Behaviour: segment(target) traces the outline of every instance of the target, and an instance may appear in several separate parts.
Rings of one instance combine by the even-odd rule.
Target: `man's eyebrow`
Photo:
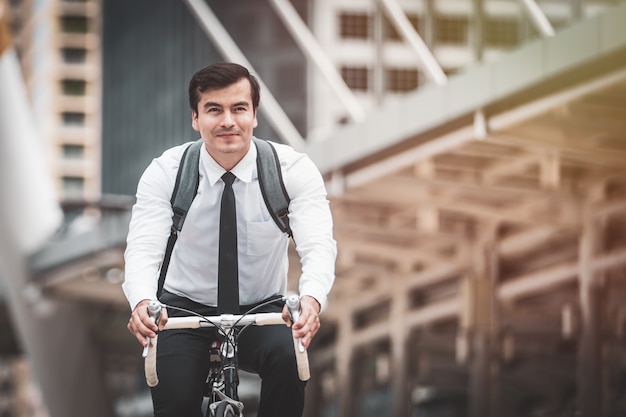
[[[203,108],[218,107],[222,109],[223,105],[218,103],[209,101],[209,102],[204,103]],[[232,104],[232,107],[239,107],[244,106],[249,107],[250,103],[245,100],[243,100]]]
[[[209,101],[209,102],[204,103],[203,108],[216,107],[222,107],[222,105],[218,103]]]

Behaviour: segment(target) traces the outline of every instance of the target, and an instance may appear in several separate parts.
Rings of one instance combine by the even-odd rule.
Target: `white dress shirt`
[[[280,160],[284,183],[291,200],[289,207],[289,219],[302,269],[299,285],[300,295],[309,295],[318,300],[323,308],[334,281],[334,271],[337,248],[332,232],[332,219],[323,179],[313,162],[305,155],[285,145],[273,143]],[[257,149],[252,143],[249,153],[230,171],[237,177],[233,185],[237,211],[239,283],[240,304],[244,305],[256,303],[275,294],[284,294],[287,289],[288,255],[288,238],[274,222],[265,204],[259,187],[256,164]],[[156,298],[159,270],[172,224],[172,210],[170,201],[179,164],[188,143],[167,150],[147,167],[138,184],[136,203],[133,207],[125,255],[125,277],[123,288],[132,310],[142,300]],[[199,188],[173,250],[164,286],[165,290],[209,306],[217,306],[217,275],[219,235],[220,201],[224,184],[220,177],[226,172],[202,146],[199,167]]]

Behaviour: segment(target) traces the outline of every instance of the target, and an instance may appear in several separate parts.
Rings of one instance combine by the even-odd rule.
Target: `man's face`
[[[251,88],[248,80],[244,78],[231,85],[224,88],[201,93],[197,106],[198,112],[192,112],[192,127],[200,133],[208,153],[225,169],[229,170],[239,162],[247,152],[249,148],[253,130],[257,125],[256,112],[252,105]]]

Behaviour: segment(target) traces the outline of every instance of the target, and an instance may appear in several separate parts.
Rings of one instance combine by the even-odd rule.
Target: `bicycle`
[[[173,317],[169,318],[163,330],[176,329],[195,329],[203,327],[216,327],[223,339],[219,342],[213,342],[209,350],[210,366],[206,384],[205,396],[210,400],[206,412],[206,417],[243,417],[243,404],[238,397],[238,384],[237,349],[238,337],[245,328],[251,325],[258,326],[284,324],[281,313],[253,313],[257,310],[275,300],[257,306],[242,315],[224,314],[213,316],[203,316],[192,311],[169,305],[153,300],[148,305],[148,311],[151,318],[158,324],[162,307],[184,311],[192,315],[185,317]],[[157,336],[151,340],[148,337],[148,343],[143,352],[146,382],[151,387],[155,387],[158,383],[158,377],[156,367]],[[310,378],[308,355],[300,340],[294,338],[294,346],[299,378],[304,382]],[[291,322],[295,323],[299,319],[300,303],[298,295],[293,294],[282,298],[287,306],[291,316]]]

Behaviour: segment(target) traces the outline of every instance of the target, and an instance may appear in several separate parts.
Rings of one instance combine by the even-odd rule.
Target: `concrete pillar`
[[[496,346],[497,336],[495,288],[497,283],[497,260],[493,231],[488,230],[479,238],[474,251],[473,275],[467,277],[463,284],[464,306],[461,321],[461,331],[460,338],[464,339],[468,350],[461,358],[468,361],[469,376],[468,399],[468,417],[497,417],[497,396],[495,378],[497,371],[497,360],[498,356]]]
[[[482,62],[484,53],[485,12],[484,11],[484,0],[472,0],[473,13],[470,19],[470,40],[475,62]]]
[[[379,2],[375,2],[375,12],[373,18],[373,27],[374,41],[376,46],[375,50],[376,58],[374,64],[372,77],[373,89],[376,101],[379,105],[383,103],[384,99],[386,84],[385,76],[384,53],[385,46],[384,25],[384,11]]]
[[[583,0],[571,0],[572,16],[573,20],[576,21],[580,21],[584,17]]]
[[[435,35],[436,33],[436,11],[434,3],[434,0],[425,0],[424,5],[424,9],[425,11],[422,19],[422,23],[420,28],[424,41],[430,50],[433,51],[436,43]]]
[[[601,220],[595,218],[591,210],[592,202],[600,198],[601,191],[594,189],[595,193],[590,193],[589,201],[585,208],[584,222],[580,239],[579,252],[579,292],[581,323],[578,351],[578,400],[581,417],[603,417],[603,400],[604,396],[603,387],[602,340],[603,313],[602,306],[603,287],[600,273],[594,273],[592,266],[593,258],[602,248],[603,227]]]
[[[338,337],[335,345],[336,369],[338,385],[339,408],[338,413],[339,417],[352,417],[354,404],[353,403],[354,392],[351,373],[352,371],[351,366],[354,353],[351,340],[352,332],[351,314],[344,314],[338,324]],[[348,308],[346,311],[350,311]]]
[[[390,321],[390,336],[391,350],[390,355],[392,371],[390,385],[392,390],[393,402],[393,416],[411,416],[407,369],[407,340],[408,330],[404,322],[404,318],[407,314],[408,305],[407,296],[407,291],[402,283],[403,280],[399,279],[394,284],[394,291],[391,308]]]

